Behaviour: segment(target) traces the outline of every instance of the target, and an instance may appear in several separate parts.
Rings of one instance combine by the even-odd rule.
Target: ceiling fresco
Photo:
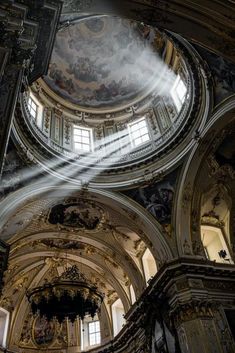
[[[153,87],[157,79],[162,73],[162,69],[163,61],[157,59],[159,56],[164,57],[165,41],[162,36],[157,30],[136,22],[115,17],[103,16],[93,18],[82,19],[76,23],[69,26],[58,31],[49,69],[48,75],[44,79],[51,89],[61,97],[73,103],[86,107],[97,108],[97,107],[118,106],[129,102],[138,97],[146,88]]]
[[[93,230],[97,227],[101,220],[103,216],[103,212],[100,208],[96,207],[91,203],[88,203],[81,200],[77,202],[69,202],[66,204],[62,204],[56,205],[51,209],[48,220],[52,224],[60,224],[69,227],[81,228],[84,229]]]

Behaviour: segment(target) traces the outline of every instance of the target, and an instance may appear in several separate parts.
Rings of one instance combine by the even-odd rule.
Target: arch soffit
[[[181,173],[180,180],[181,180],[176,193],[176,197],[178,201],[173,221],[176,231],[177,245],[180,256],[185,255],[193,255],[193,251],[191,233],[192,223],[192,208],[195,192],[195,184],[198,173],[203,162],[207,157],[212,144],[221,133],[221,132],[226,126],[235,121],[235,96],[231,96],[217,107],[198,139],[198,143],[195,145],[187,159]]]

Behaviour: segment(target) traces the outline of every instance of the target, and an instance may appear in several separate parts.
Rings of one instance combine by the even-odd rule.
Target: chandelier
[[[99,310],[103,299],[103,294],[99,292],[96,286],[88,282],[85,276],[81,273],[76,265],[73,265],[65,270],[59,277],[55,277],[50,283],[46,282],[41,286],[28,290],[26,294],[30,303],[33,314],[38,313],[41,317],[45,317],[49,321],[55,318],[61,323],[67,318],[72,322],[74,322],[78,316],[82,320],[87,314],[93,318]]]

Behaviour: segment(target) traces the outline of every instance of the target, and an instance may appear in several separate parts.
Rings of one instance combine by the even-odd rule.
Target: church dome
[[[206,100],[206,90],[205,75],[191,46],[180,37],[167,32],[162,32],[157,29],[142,23],[112,16],[97,15],[80,17],[73,21],[65,21],[58,30],[49,68],[48,74],[34,83],[29,91],[21,96],[21,108],[15,123],[15,137],[26,145],[29,138],[34,140],[33,146],[25,146],[29,154],[49,172],[60,177],[80,184],[89,182],[101,186],[129,185],[133,180],[138,183],[143,176],[155,174],[170,168],[179,161],[186,152],[195,132],[202,124],[205,105],[202,107],[200,99]],[[63,168],[55,169],[50,161],[56,157],[63,163]],[[64,171],[65,165],[72,168],[71,175]],[[129,171],[133,177],[130,181]]]

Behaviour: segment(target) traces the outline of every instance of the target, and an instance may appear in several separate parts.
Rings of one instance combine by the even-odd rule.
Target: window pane
[[[146,122],[147,121],[143,120],[139,122],[139,127],[141,128],[142,127],[146,127]]]
[[[98,321],[94,321],[96,322],[91,322],[88,324],[89,336],[89,344],[92,345],[100,344],[101,340],[100,331],[100,322]]]
[[[132,136],[134,139],[140,137],[140,131],[138,130],[134,132],[133,131]]]
[[[31,105],[34,110],[36,110],[36,103],[35,105],[34,101],[32,101]]]
[[[141,131],[141,135],[147,134],[148,132],[146,125],[145,127],[142,127],[140,131]]]
[[[86,137],[82,137],[82,142],[85,144],[89,144],[90,143],[90,139]]]
[[[100,339],[100,332],[99,332],[95,334],[96,336],[96,344],[99,344],[101,340]]]
[[[82,147],[81,143],[75,143],[75,149],[79,149],[78,150],[80,149],[81,151]]]
[[[137,146],[141,144],[142,142],[141,138],[138,138],[134,140],[135,147],[136,146]]]
[[[77,142],[81,142],[82,141],[82,137],[78,135],[75,135],[74,137],[74,141]]]
[[[132,132],[136,131],[137,129],[138,131],[138,127],[139,128],[137,123],[134,124],[130,126]]]
[[[136,146],[137,146],[148,141],[149,141],[150,138],[147,125],[145,118],[141,118],[140,120],[129,125],[130,133],[130,137],[133,145]]]
[[[28,102],[28,107],[30,114],[33,118],[36,118],[37,116],[37,108],[38,108],[37,104],[33,101],[31,97],[29,97]]]
[[[171,94],[174,102],[178,112],[179,111],[182,107],[187,92],[187,88],[185,84],[181,78],[180,75],[178,75],[173,86],[171,90]]]
[[[90,334],[89,341],[90,339],[90,345],[95,345],[96,343],[95,338],[95,334]]]
[[[95,332],[95,327],[94,322],[90,323],[89,324],[89,332],[91,333]]]
[[[74,135],[81,136],[82,133],[80,129],[74,129]]]
[[[187,90],[185,84],[184,85],[183,81],[180,81],[178,85],[176,90],[177,90],[178,95],[181,101],[183,100],[186,94]]]
[[[100,323],[101,322],[97,321],[96,320],[95,325],[96,332],[99,331],[100,331]]]
[[[149,135],[147,134],[143,136],[142,137],[142,141],[144,142],[149,141]]]
[[[85,130],[82,130],[82,135],[88,137],[89,137],[89,131]]]

